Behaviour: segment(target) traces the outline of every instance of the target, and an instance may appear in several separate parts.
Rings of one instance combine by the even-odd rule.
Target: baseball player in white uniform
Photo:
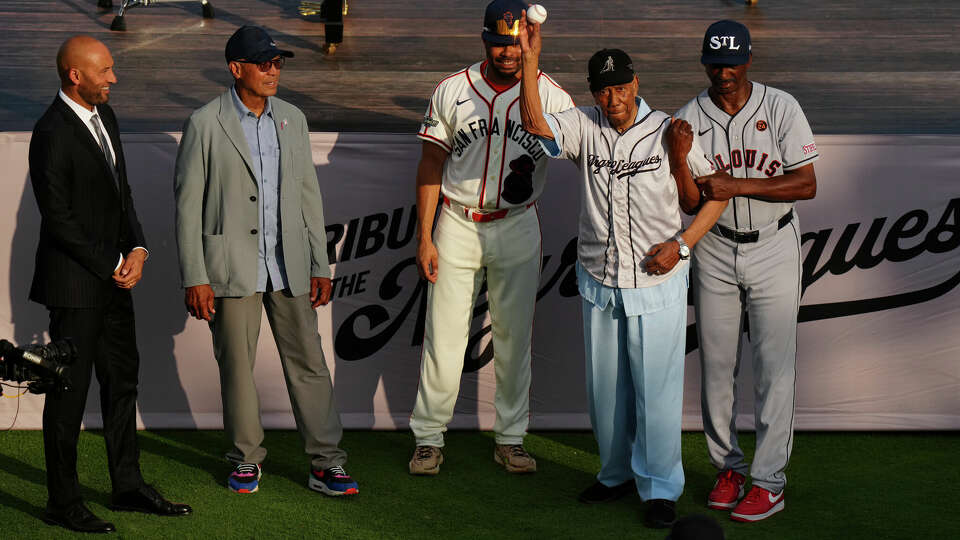
[[[748,29],[738,22],[723,20],[710,25],[704,38],[701,61],[712,84],[677,113],[693,127],[718,170],[727,170],[733,177],[704,179],[699,183],[705,199],[731,201],[712,231],[696,246],[692,274],[702,366],[702,415],[711,461],[720,471],[707,503],[711,509],[732,509],[731,518],[740,521],[758,521],[784,509],[785,470],[792,446],[796,368],[796,330],[801,288],[800,230],[793,201],[814,198],[817,187],[813,164],[819,157],[809,124],[796,100],[787,93],[746,79],[751,59],[751,43]],[[757,443],[752,466],[746,463],[736,434],[737,392],[736,387],[744,314],[747,318],[752,349]],[[743,498],[745,480],[748,470],[753,482],[750,492]]]
[[[452,417],[459,389],[474,302],[486,275],[496,379],[495,461],[514,473],[536,472],[536,462],[521,446],[528,426],[532,322],[541,264],[540,220],[534,207],[546,181],[547,157],[536,138],[522,128],[519,108],[520,48],[516,41],[521,14],[528,5],[520,0],[496,0],[487,5],[482,35],[487,59],[444,78],[433,93],[418,137],[424,141],[417,176],[418,240],[417,264],[421,276],[430,281],[419,389],[410,424],[418,445],[409,464],[410,474],[436,474],[443,460],[444,432]],[[535,75],[542,93],[544,109],[553,112],[574,107],[570,96],[545,73]],[[441,194],[443,207],[433,231],[435,211]]]
[[[602,466],[595,483],[580,494],[580,501],[591,503],[614,500],[634,487],[647,504],[644,522],[651,527],[668,527],[676,521],[675,502],[683,492],[684,476],[681,460],[681,425],[689,251],[714,223],[727,203],[714,201],[705,203],[688,230],[681,229],[680,198],[697,193],[691,174],[710,175],[714,169],[693,140],[690,126],[650,107],[637,95],[639,84],[629,56],[619,49],[603,49],[588,61],[589,83],[596,105],[543,115],[535,77],[541,45],[538,25],[523,25],[523,85],[521,101],[525,128],[541,137],[548,155],[572,160],[581,171],[577,277],[583,312],[587,386],[591,422],[597,439]]]

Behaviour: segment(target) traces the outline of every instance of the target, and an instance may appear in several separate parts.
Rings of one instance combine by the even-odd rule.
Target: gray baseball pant
[[[774,229],[754,243],[738,243],[710,232],[695,247],[692,276],[702,371],[701,388],[701,405],[704,428],[711,462],[720,470],[732,469],[745,476],[749,470],[738,442],[736,424],[737,400],[737,382],[741,351],[741,332],[744,314],[749,318],[749,335],[753,350],[754,408],[756,431],[756,451],[749,471],[753,484],[778,494],[786,484],[785,470],[791,454],[795,400],[797,323],[800,295],[801,258],[799,225],[796,217],[780,230]]]

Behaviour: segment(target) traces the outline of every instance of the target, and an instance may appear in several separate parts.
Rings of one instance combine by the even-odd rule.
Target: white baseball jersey
[[[446,77],[438,84],[432,96],[422,125],[417,135],[420,139],[438,144],[450,153],[443,170],[442,195],[467,208],[488,209],[503,209],[526,206],[538,199],[544,187],[548,159],[537,138],[523,130],[519,108],[520,82],[500,92],[484,77],[486,62],[481,62]],[[544,112],[557,112],[573,107],[573,100],[553,79],[541,72],[537,79]]]
[[[736,178],[772,178],[817,160],[819,156],[809,124],[797,101],[788,93],[753,81],[752,93],[744,107],[734,116],[729,115],[714,104],[706,90],[678,111],[678,115],[690,123],[704,148],[708,149],[717,170],[726,170]],[[745,197],[734,197],[717,223],[736,230],[756,230],[775,222],[793,208],[794,202],[771,202]]]
[[[609,287],[626,288],[650,287],[666,281],[687,262],[680,260],[670,273],[662,275],[648,274],[641,263],[652,246],[668,240],[682,229],[677,187],[671,173],[665,136],[671,118],[665,113],[650,110],[642,100],[638,100],[641,117],[621,135],[611,126],[599,107],[580,107],[559,113],[547,115],[561,156],[576,163],[582,174],[578,248],[578,258],[582,266],[598,281]],[[710,174],[714,170],[695,140],[686,162],[695,176]]]

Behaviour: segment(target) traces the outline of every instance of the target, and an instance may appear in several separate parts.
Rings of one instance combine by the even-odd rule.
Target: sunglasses
[[[242,63],[254,64],[258,67],[259,71],[266,73],[270,71],[271,66],[275,67],[277,70],[281,70],[285,64],[285,57],[281,57],[263,62],[258,63],[246,60],[236,60]]]

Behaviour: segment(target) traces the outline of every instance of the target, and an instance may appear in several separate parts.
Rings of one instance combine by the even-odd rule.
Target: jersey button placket
[[[605,267],[605,272],[607,276],[616,277],[618,268],[617,247],[618,238],[616,222],[617,222],[615,211],[617,204],[617,189],[616,185],[612,180],[612,175],[607,168],[607,171],[600,171],[606,173],[609,188],[609,193],[606,201],[610,206],[607,210],[608,218],[607,223],[608,229],[607,234],[609,239],[604,253]]]
[[[504,111],[498,107],[494,107],[486,129],[486,136],[489,145],[487,158],[488,162],[488,169],[487,192],[490,194],[486,197],[491,201],[491,207],[496,206],[498,207],[501,172],[502,166],[501,162],[503,157],[500,151],[501,141],[495,136],[491,132],[494,119],[505,118]],[[496,101],[499,95],[492,98]]]
[[[750,248],[751,244],[743,243],[738,243],[736,247],[736,257],[734,266],[736,278],[739,284],[745,283],[746,279],[746,272],[748,265],[747,261],[750,254]],[[737,128],[736,122],[731,122],[729,126],[730,139],[730,171],[732,175],[739,178],[743,178],[747,177],[746,171],[741,168],[739,173],[735,173],[735,169],[732,157],[733,151],[738,150],[742,153],[742,145],[736,132]],[[737,197],[735,200],[739,217],[738,227],[749,226],[749,203],[747,197]]]
[[[609,217],[607,222],[608,228],[607,234],[609,239],[604,253],[605,269],[605,274],[616,279],[619,265],[617,254],[617,243],[619,240],[616,227],[617,187],[608,168],[605,172],[607,176],[609,193],[606,202],[611,206],[606,210]]]
[[[612,199],[613,203],[612,213],[615,229],[614,238],[618,255],[617,274],[618,284],[624,284],[625,276],[633,274],[624,266],[631,252],[629,228],[629,178],[621,178],[611,169],[610,174],[611,178],[613,195]],[[613,159],[616,164],[625,162],[626,158],[619,149],[619,140],[614,144]]]
[[[487,201],[493,201],[490,206],[491,207],[496,203],[496,195],[495,191],[497,187],[496,176],[495,160],[492,153],[492,146],[489,140],[489,125],[487,126],[486,147],[484,157],[484,172],[485,176],[481,176],[481,190],[482,196],[480,200],[479,208],[487,208]],[[496,100],[497,96],[494,96],[489,109],[491,116],[486,119],[489,120],[496,116],[499,112],[496,108]]]

